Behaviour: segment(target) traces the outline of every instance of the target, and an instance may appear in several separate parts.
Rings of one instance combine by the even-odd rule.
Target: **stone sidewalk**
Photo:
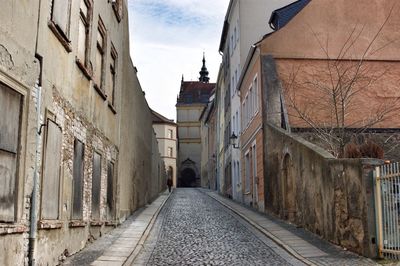
[[[199,189],[204,193],[208,195],[216,200],[226,207],[230,209],[256,228],[302,262],[308,265],[379,265],[374,261],[345,250],[326,241],[306,230],[284,222],[267,214],[260,213],[224,197],[220,195],[216,192],[204,189]]]
[[[170,195],[168,192],[164,192],[154,201],[149,205],[137,211],[120,226],[112,231],[108,234],[93,243],[86,248],[70,257],[62,265],[102,265],[113,266],[130,265],[133,260],[139,252],[156,219],[159,212]]]

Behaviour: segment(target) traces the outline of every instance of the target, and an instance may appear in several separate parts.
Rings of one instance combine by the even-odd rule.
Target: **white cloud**
[[[218,52],[219,41],[226,9],[230,0],[129,0],[131,54],[135,65],[138,69],[138,75],[150,107],[170,118],[175,119],[176,113],[175,109],[176,97],[179,92],[181,76],[183,73],[186,80],[197,80],[201,66],[202,54],[204,50],[206,54],[207,66],[210,73],[211,82],[215,82],[221,58]]]

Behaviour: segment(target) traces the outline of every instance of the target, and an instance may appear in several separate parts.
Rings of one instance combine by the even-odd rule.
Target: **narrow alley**
[[[303,229],[284,222],[268,215],[262,214],[221,196],[211,190],[195,188],[177,188],[170,194],[164,193],[150,205],[140,210],[117,229],[90,245],[86,249],[67,259],[62,265],[152,265],[305,265],[378,265],[373,261],[343,249],[328,242]]]
[[[303,265],[282,249],[228,209],[197,189],[177,189],[171,196],[161,212],[154,229],[145,244],[143,251],[133,265],[292,265]]]

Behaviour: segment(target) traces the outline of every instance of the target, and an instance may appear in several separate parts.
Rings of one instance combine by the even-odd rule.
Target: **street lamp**
[[[238,149],[240,148],[239,145],[236,144],[238,137],[239,136],[236,136],[234,132],[233,132],[231,136],[230,137],[230,144],[234,147],[232,148]]]

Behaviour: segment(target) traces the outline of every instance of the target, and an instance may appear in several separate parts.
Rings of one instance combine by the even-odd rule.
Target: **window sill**
[[[111,102],[108,101],[108,106],[111,111],[113,114],[117,114],[117,112],[114,106]]]
[[[60,42],[68,53],[72,52],[72,48],[70,40],[68,40],[62,32],[56,25],[53,21],[49,20],[48,22],[48,26],[56,37]]]
[[[108,99],[107,98],[107,97],[104,91],[96,84],[93,85],[94,88],[97,92],[103,99],[104,100]]]
[[[85,227],[87,224],[87,222],[79,220],[73,220],[69,222],[69,227],[73,228],[76,227]]]
[[[89,80],[93,79],[92,78],[92,71],[89,70],[80,60],[81,59],[76,58],[76,63],[79,68],[83,73],[85,77]]]
[[[62,228],[63,224],[63,222],[58,220],[40,220],[38,224],[38,229],[58,229]]]
[[[102,221],[92,220],[90,223],[91,226],[101,226],[105,223]]]
[[[14,234],[21,234],[29,231],[27,227],[25,225],[15,224],[0,224],[0,237],[1,235]]]

